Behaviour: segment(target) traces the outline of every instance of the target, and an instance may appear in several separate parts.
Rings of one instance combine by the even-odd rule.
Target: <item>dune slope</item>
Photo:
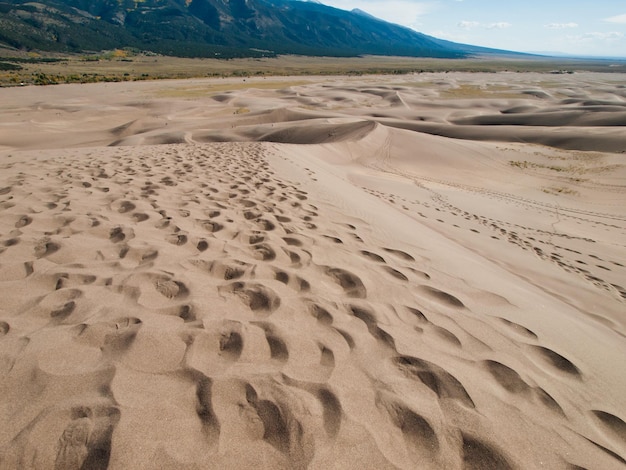
[[[626,221],[623,123],[625,92],[610,76],[580,75],[556,86],[542,76],[445,74],[402,78],[337,78],[274,90],[247,88],[213,94],[211,80],[0,90],[4,105],[0,141],[0,468],[457,468],[461,469],[590,468],[618,469],[626,466],[626,377],[622,372],[626,348]]]

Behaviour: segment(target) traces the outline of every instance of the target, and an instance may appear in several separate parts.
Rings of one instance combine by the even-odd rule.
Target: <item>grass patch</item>
[[[8,62],[1,62],[0,60],[0,71],[11,71],[22,70],[23,66],[22,68],[20,65]]]
[[[523,170],[527,169],[542,170],[546,170],[558,173],[566,173],[574,175],[579,175],[600,174],[609,173],[619,169],[623,166],[618,164],[608,165],[603,165],[601,159],[595,159],[592,161],[585,161],[572,157],[573,163],[566,166],[551,165],[538,163],[527,161],[509,161],[509,166]],[[576,177],[577,178],[570,178],[571,181],[578,182],[587,181]]]
[[[245,89],[261,89],[274,90],[286,88],[292,86],[311,84],[311,81],[300,80],[294,81],[290,80],[280,81],[255,81],[251,82],[247,81],[234,81],[231,79],[222,84],[208,84],[201,86],[179,87],[174,89],[160,90],[154,94],[156,97],[169,98],[194,98],[211,96],[220,93]]]
[[[577,191],[569,188],[563,187],[558,187],[552,186],[554,187],[545,187],[541,189],[545,193],[553,195],[570,195],[577,196],[581,194]]]
[[[484,98],[507,98],[516,99],[524,97],[523,93],[519,92],[512,92],[510,87],[501,85],[492,85],[482,86],[470,84],[462,84],[457,87],[445,89],[440,92],[440,97],[446,99],[461,99]]]
[[[565,167],[553,165],[548,165],[526,161],[509,161],[509,165],[517,168],[524,169],[532,168],[533,169],[545,169],[550,170],[556,172],[563,172],[572,171],[573,167]]]

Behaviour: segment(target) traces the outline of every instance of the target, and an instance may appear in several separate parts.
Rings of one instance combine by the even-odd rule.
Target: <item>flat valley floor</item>
[[[210,79],[0,88],[0,469],[202,469],[208,468],[415,469],[622,469],[626,464],[626,93],[622,74],[428,73],[402,76]]]

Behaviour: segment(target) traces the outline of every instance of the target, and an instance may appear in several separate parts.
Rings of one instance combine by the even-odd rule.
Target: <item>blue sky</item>
[[[319,0],[324,4],[347,10],[358,8],[382,19],[413,28],[417,31],[443,39],[470,44],[526,52],[546,51],[582,55],[626,57],[626,0],[595,0],[591,1],[567,0],[353,0]]]

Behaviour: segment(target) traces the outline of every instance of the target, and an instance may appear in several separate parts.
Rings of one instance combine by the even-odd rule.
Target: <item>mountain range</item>
[[[327,6],[317,2],[288,0],[14,0],[0,2],[0,44],[14,49],[81,53],[119,48],[128,48],[181,57],[248,57],[290,54],[326,56],[392,55],[421,57],[460,58],[475,54],[501,54],[507,52],[444,41],[376,18],[360,10],[347,11]]]

